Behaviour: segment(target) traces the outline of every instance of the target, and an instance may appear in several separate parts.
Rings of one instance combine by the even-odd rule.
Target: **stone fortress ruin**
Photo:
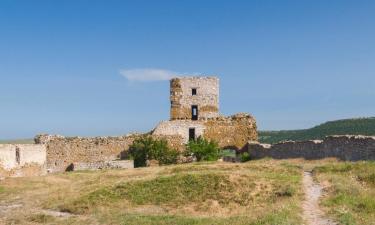
[[[228,117],[219,114],[219,79],[215,77],[179,77],[170,80],[170,98],[171,102],[170,115],[170,120],[159,123],[149,134],[156,139],[165,139],[172,148],[183,151],[187,142],[191,139],[195,139],[201,136],[207,139],[217,141],[220,147],[238,150],[246,147],[248,142],[257,140],[256,120],[249,114],[241,113]],[[40,174],[48,172],[60,172],[70,170],[107,168],[126,168],[133,167],[129,161],[123,160],[127,155],[129,147],[137,137],[144,134],[130,134],[125,136],[111,137],[96,137],[92,138],[74,137],[66,137],[58,135],[39,135],[35,137],[35,144],[26,146],[22,145],[0,145],[0,156],[1,168],[8,175],[22,175],[27,170],[36,171]],[[17,152],[26,163],[17,163]]]
[[[178,135],[182,137],[184,143],[186,143],[191,139],[195,139],[200,136],[218,142],[221,148],[240,149],[244,147],[248,141],[257,141],[257,129],[255,120],[250,114],[241,113],[228,117],[220,115],[219,110],[219,79],[216,77],[183,77],[170,79],[170,99],[171,103],[170,112],[170,120],[161,122],[152,132],[155,135]]]
[[[220,114],[219,107],[219,79],[215,77],[178,77],[170,80],[170,117],[168,121],[162,121],[151,131],[147,134],[156,139],[165,139],[172,148],[183,151],[188,141],[200,137],[217,142],[221,148],[236,150],[238,154],[246,152],[254,159],[266,157],[281,158],[279,159],[294,158],[319,159],[327,157],[334,157],[344,160],[364,160],[368,159],[375,160],[375,137],[341,136],[327,137],[324,141],[284,142],[273,145],[266,145],[258,143],[256,120],[248,113],[240,113],[226,117]],[[34,144],[0,144],[0,176],[19,176],[40,175],[50,172],[61,172],[65,171],[110,168],[133,168],[132,161],[125,160],[128,154],[129,147],[135,139],[145,134],[130,134],[125,136],[111,137],[96,137],[92,138],[80,137],[66,137],[58,135],[36,135]]]

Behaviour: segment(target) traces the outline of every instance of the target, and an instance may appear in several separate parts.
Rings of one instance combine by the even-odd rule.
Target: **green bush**
[[[187,145],[187,153],[190,154],[194,155],[196,157],[197,161],[215,161],[219,159],[220,155],[220,149],[217,143],[213,141],[209,141],[203,138],[200,137],[195,140],[190,140]]]
[[[177,162],[178,154],[179,154],[175,149],[170,149],[166,140],[156,140],[149,136],[143,136],[136,139],[130,147],[129,152],[131,156],[134,160],[134,167],[143,167],[147,166],[147,160],[157,160],[159,163],[159,165],[173,164]]]
[[[247,152],[245,152],[241,154],[241,162],[245,162],[250,161],[251,158],[249,153]]]

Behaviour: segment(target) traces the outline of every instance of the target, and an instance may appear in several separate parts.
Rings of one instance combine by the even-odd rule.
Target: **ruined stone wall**
[[[233,116],[227,117],[222,116],[199,121],[183,120],[179,120],[165,121],[161,123],[154,129],[153,134],[158,135],[170,135],[177,134],[182,137],[183,143],[187,143],[189,138],[189,128],[195,128],[196,137],[202,136],[207,139],[217,141],[220,147],[225,148],[241,149],[246,145],[248,141],[254,141],[258,140],[256,122],[254,118],[248,114],[241,113]]]
[[[153,134],[154,135],[177,135],[181,137],[182,139],[182,143],[186,144],[189,140],[189,129],[191,128],[195,128],[195,131],[196,137],[203,136],[205,128],[206,128],[203,121],[180,120],[173,120],[171,121],[164,121],[158,124],[156,128],[154,129]]]
[[[206,128],[203,136],[207,139],[214,140],[218,142],[220,147],[225,148],[237,149],[241,149],[246,146],[249,141],[257,141],[258,139],[256,121],[250,114],[241,113],[228,117],[220,117],[208,120],[205,124]]]
[[[375,160],[375,137],[359,136],[349,136],[346,135],[342,136],[331,136],[327,137],[323,140],[292,142],[294,141],[283,142],[273,145],[256,143],[251,141],[248,145],[248,152],[252,158],[257,159],[267,157],[278,159],[303,158],[308,159],[320,159],[334,157],[343,160],[351,161],[366,160]]]
[[[17,165],[16,156],[16,152],[15,154],[16,147],[15,145],[7,144],[1,144],[0,147],[0,164],[2,168],[8,170],[16,167]]]
[[[44,145],[26,144],[0,144],[0,162],[1,166],[5,169],[11,169],[24,166],[28,164],[33,164],[43,165],[46,161],[46,149]]]
[[[29,175],[41,175],[44,171],[46,160],[46,149],[44,145],[24,144],[0,144],[0,175],[5,176],[22,176],[26,174]]]
[[[70,137],[66,137],[54,135],[40,135],[35,138],[36,143],[45,144],[47,151],[47,168],[49,172],[61,172],[67,170],[72,164],[80,162],[92,162],[109,161],[120,158],[122,154],[126,154],[129,147],[136,137],[135,135],[115,137],[98,137],[92,138]]]
[[[125,158],[128,156],[129,147],[137,137],[141,136],[138,134],[114,137],[96,137],[92,138],[72,137],[66,137],[54,135],[40,135],[35,138],[35,143],[45,144],[47,152],[47,168],[49,172],[60,172],[68,170],[75,164],[83,163],[95,163],[108,162],[116,159]],[[179,149],[183,148],[181,138],[178,136],[159,136],[155,135],[154,138],[159,139],[163,138],[167,140],[169,145],[175,149]]]
[[[171,104],[170,119],[175,120],[182,119],[180,120],[191,119],[192,116],[191,109],[191,105],[197,105],[199,113],[199,118],[203,119],[206,118],[210,118],[219,116],[219,79],[216,77],[182,77],[180,78],[175,78],[171,79],[170,84],[170,96]],[[194,88],[198,90],[196,95],[192,95],[192,89]]]

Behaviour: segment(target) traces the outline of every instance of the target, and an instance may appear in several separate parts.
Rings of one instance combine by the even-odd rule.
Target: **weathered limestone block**
[[[254,141],[258,140],[256,121],[251,115],[243,113],[239,113],[230,117],[220,117],[213,119],[208,120],[205,124],[206,128],[203,136],[208,139],[217,141],[220,147],[225,148],[240,149],[244,147],[250,141]]]
[[[0,165],[3,169],[8,170],[17,167],[16,155],[15,150],[15,145],[7,144],[1,144],[0,147]]]
[[[40,175],[45,173],[46,155],[46,148],[44,145],[28,144],[0,144],[0,176],[24,176],[26,175],[31,176]]]
[[[176,135],[182,138],[182,144],[186,144],[189,140],[189,129],[191,128],[195,128],[196,137],[203,136],[204,132],[205,126],[203,121],[202,121],[180,120],[174,120],[170,121],[163,121],[153,130],[152,134],[155,135],[159,135],[163,136],[165,135],[169,136],[172,135]]]
[[[171,120],[187,120],[192,118],[191,108],[193,104],[194,105],[198,106],[199,116],[200,119],[204,119],[211,118],[219,116],[219,79],[216,77],[180,77],[171,79],[170,84],[170,93],[171,107],[170,116]],[[196,89],[196,95],[192,95],[192,89]]]
[[[170,148],[178,151],[183,152],[185,149],[185,145],[183,139],[180,135],[173,134],[169,135],[167,135],[159,134],[161,135],[155,134],[150,135],[155,139],[161,140],[162,139],[167,141]]]
[[[128,149],[135,138],[140,137],[136,133],[131,135],[115,137],[96,137],[92,138],[72,137],[68,137],[49,135],[38,135],[35,139],[36,143],[45,144],[47,149],[47,167],[49,172],[59,172],[67,170],[70,165],[75,163],[84,162],[90,163],[91,162],[104,162],[118,159],[127,154]]]

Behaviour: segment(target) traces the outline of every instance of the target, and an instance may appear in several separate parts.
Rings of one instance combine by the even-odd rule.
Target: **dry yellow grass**
[[[108,170],[92,172],[76,172],[48,175],[43,177],[13,178],[7,179],[1,182],[0,197],[0,223],[7,224],[178,224],[301,224],[300,210],[299,206],[302,196],[300,189],[301,168],[292,164],[282,161],[261,160],[242,164],[222,163],[205,163],[123,170]],[[60,213],[66,211],[72,214]]]

